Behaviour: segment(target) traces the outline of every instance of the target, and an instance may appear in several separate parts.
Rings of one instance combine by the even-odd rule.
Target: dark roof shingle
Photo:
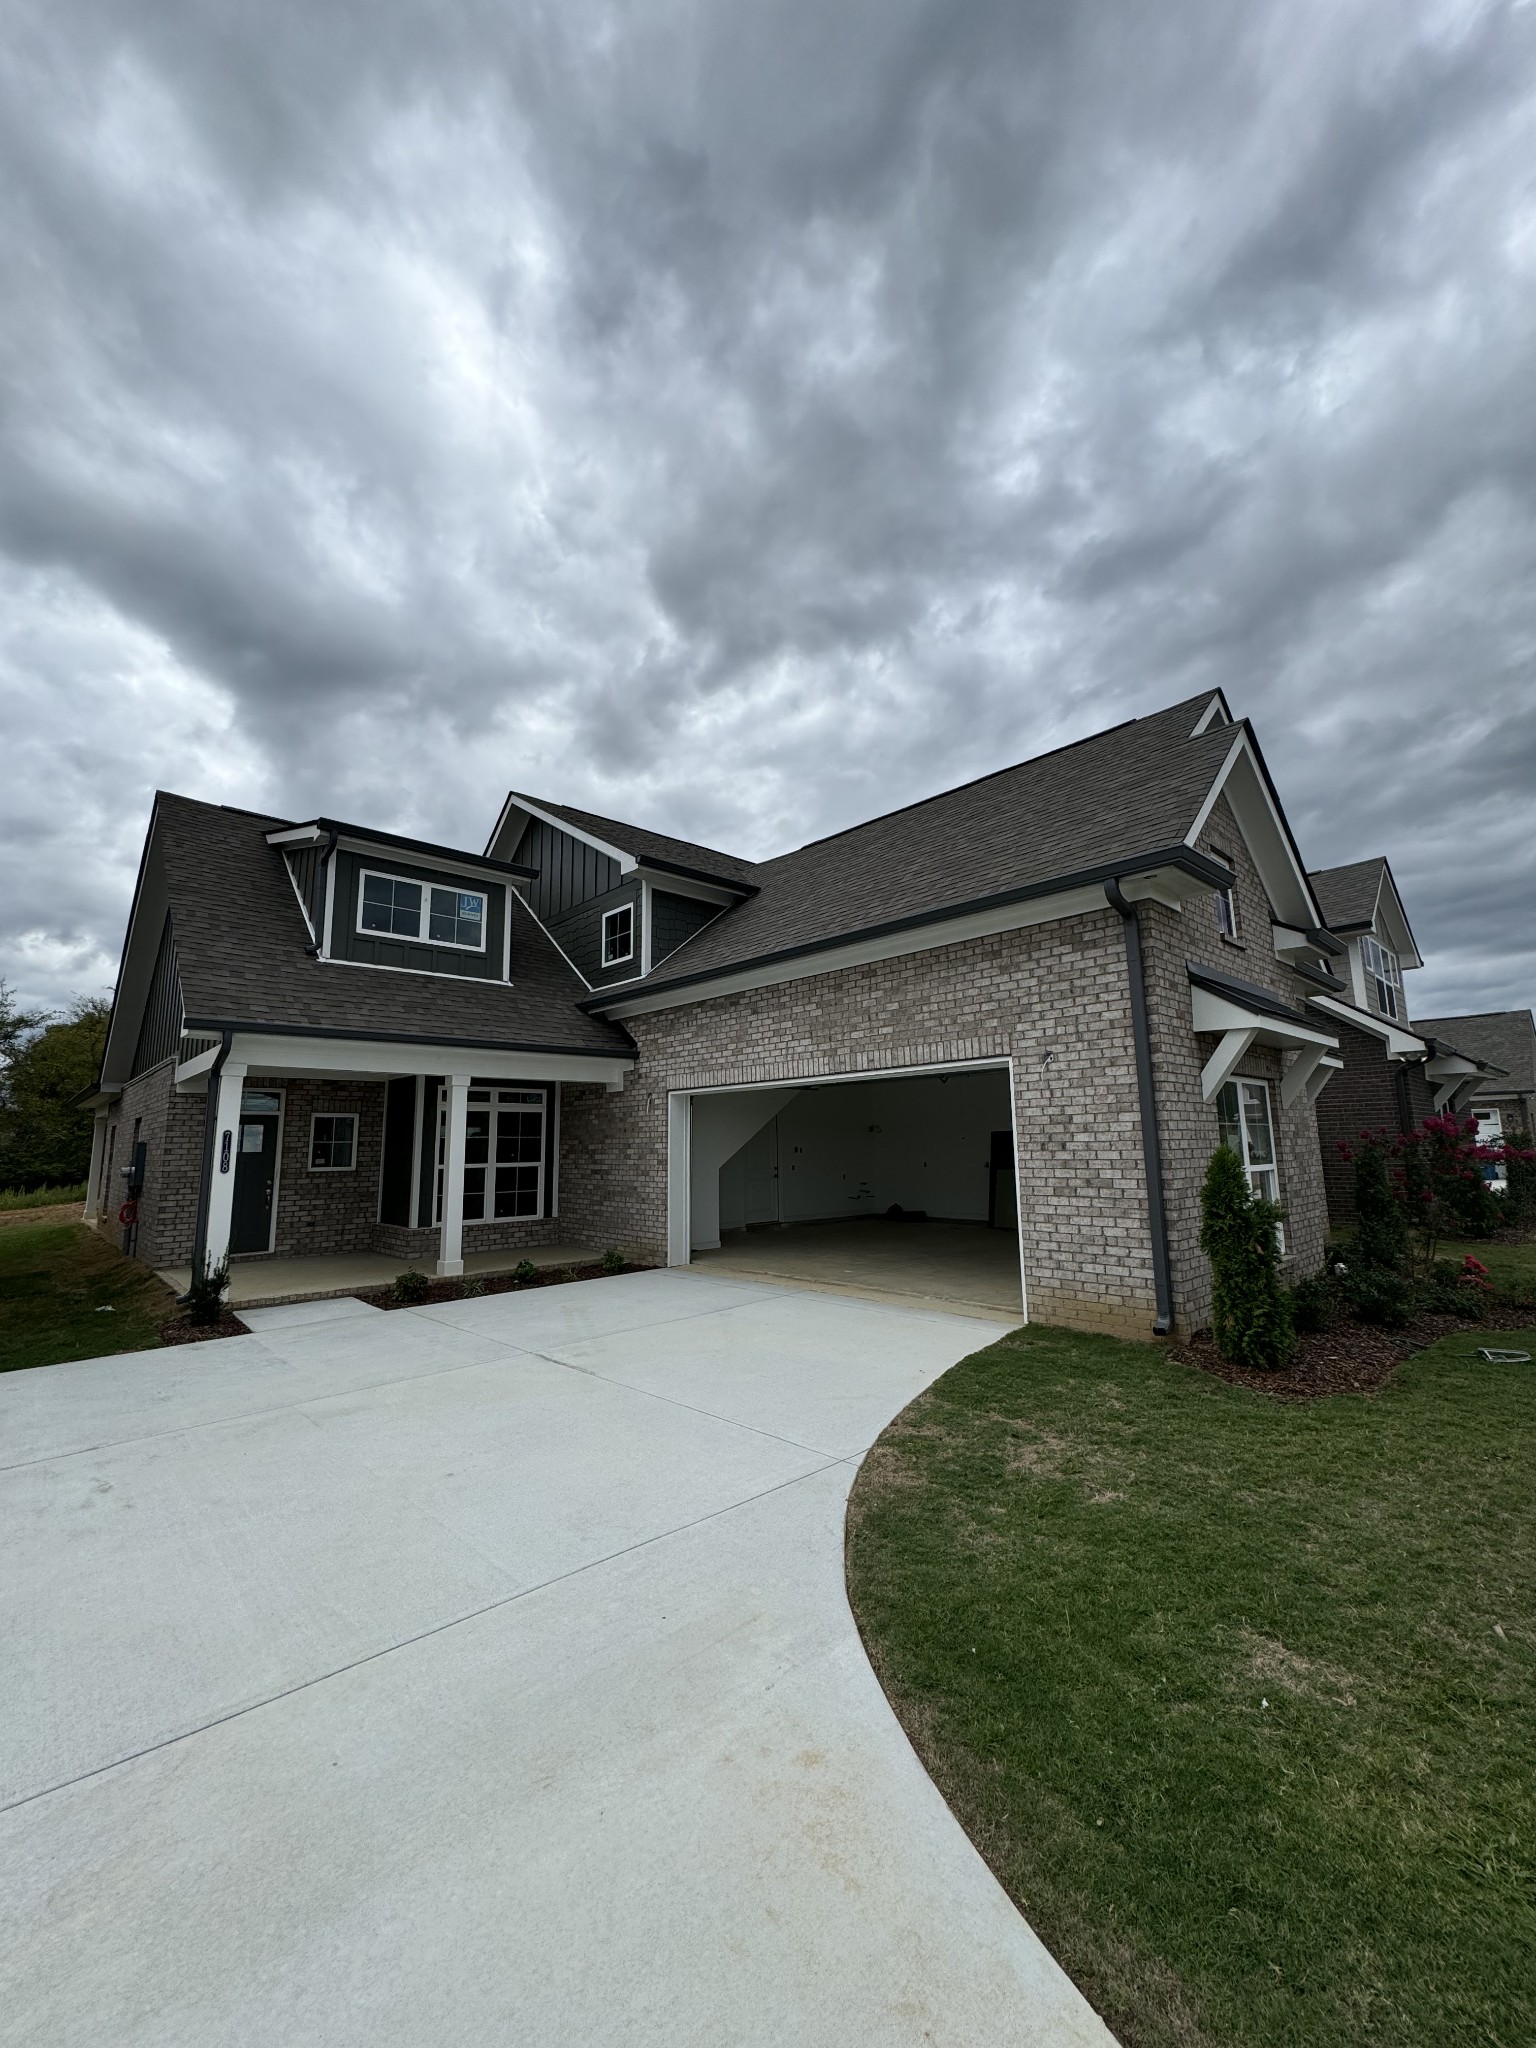
[[[205,1025],[228,1023],[509,1045],[516,1048],[626,1056],[634,1050],[627,1032],[577,1009],[586,988],[513,889],[512,984],[429,974],[381,972],[318,961],[307,953],[308,933],[280,851],[267,845],[264,834],[283,827],[286,821],[160,793],[155,812],[188,1018]]]
[[[1536,1024],[1529,1009],[1413,1020],[1413,1030],[1445,1040],[1468,1057],[1500,1067],[1509,1078],[1508,1086],[1522,1093],[1536,1091]]]
[[[1224,724],[1192,738],[1193,726],[1212,694],[1205,694],[942,793],[750,868],[759,893],[713,922],[668,959],[651,978],[652,986],[823,945],[868,929],[934,916],[991,897],[1183,844],[1238,731]]]
[[[1382,880],[1387,864],[1383,857],[1374,858],[1334,868],[1310,872],[1308,877],[1328,927],[1336,929],[1369,924],[1374,916]]]

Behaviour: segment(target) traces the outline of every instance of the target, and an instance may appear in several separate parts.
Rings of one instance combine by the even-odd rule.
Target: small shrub
[[[525,1258],[514,1268],[513,1277],[515,1281],[525,1284],[538,1278],[538,1269],[532,1261]]]
[[[612,1274],[619,1273],[624,1269],[625,1261],[621,1252],[614,1248],[610,1248],[603,1253],[601,1264],[604,1273]]]
[[[1379,1267],[1347,1272],[1344,1281],[1345,1296],[1353,1313],[1359,1320],[1382,1327],[1397,1328],[1407,1323],[1413,1303],[1408,1281],[1400,1274]]]
[[[1279,1284],[1277,1226],[1284,1214],[1278,1207],[1253,1195],[1245,1169],[1231,1148],[1223,1145],[1213,1154],[1202,1190],[1202,1224],[1200,1242],[1211,1261],[1213,1277],[1213,1328],[1218,1351],[1230,1362],[1252,1368],[1276,1370],[1285,1367],[1295,1347],[1288,1296]]]
[[[459,1290],[460,1298],[469,1299],[483,1297],[486,1291],[485,1279],[477,1275],[465,1275],[461,1281]]]
[[[397,1276],[390,1289],[391,1300],[403,1305],[416,1305],[426,1300],[430,1292],[430,1279],[423,1273],[414,1269],[408,1269]]]
[[[1291,1292],[1290,1301],[1292,1327],[1299,1333],[1315,1334],[1328,1329],[1335,1319],[1338,1301],[1338,1285],[1328,1272],[1302,1279]]]
[[[199,1259],[187,1292],[181,1299],[189,1322],[198,1326],[215,1326],[225,1314],[224,1293],[228,1283],[229,1265],[227,1257],[213,1266],[209,1266],[205,1252]]]

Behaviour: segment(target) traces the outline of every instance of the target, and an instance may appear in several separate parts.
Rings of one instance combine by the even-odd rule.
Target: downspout
[[[1169,1250],[1144,971],[1138,916],[1135,907],[1124,895],[1117,878],[1104,882],[1105,899],[1121,916],[1124,929],[1152,1254],[1156,1310],[1154,1335],[1169,1335],[1173,1321]]]
[[[218,1116],[219,1077],[231,1049],[233,1032],[227,1027],[222,1034],[220,1047],[209,1070],[202,1167],[197,1203],[191,1275],[195,1281],[201,1271],[206,1257],[208,1217]]]

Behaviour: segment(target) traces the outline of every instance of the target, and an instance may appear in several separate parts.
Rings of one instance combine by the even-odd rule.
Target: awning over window
[[[1280,1086],[1282,1104],[1288,1108],[1302,1098],[1312,1103],[1343,1064],[1338,1055],[1338,1041],[1270,991],[1189,962],[1193,1029],[1198,1033],[1219,1034],[1221,1040],[1201,1071],[1202,1099],[1212,1103],[1253,1045],[1266,1045],[1294,1055],[1284,1069]]]

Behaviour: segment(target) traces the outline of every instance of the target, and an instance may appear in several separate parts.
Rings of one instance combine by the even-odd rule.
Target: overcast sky
[[[1254,722],[1310,865],[1389,854],[1429,966],[1409,984],[1418,1014],[1529,1004],[1536,988],[1536,6],[1400,0],[766,0],[612,7],[581,1],[11,0],[0,64],[0,976],[42,1003],[109,986],[154,787],[304,818],[319,810],[479,849],[509,784],[762,856],[1218,683]]]

